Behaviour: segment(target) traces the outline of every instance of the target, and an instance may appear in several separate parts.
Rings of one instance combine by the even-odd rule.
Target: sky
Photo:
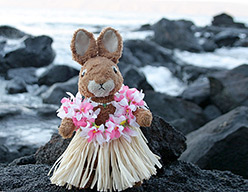
[[[211,16],[215,15],[219,13],[226,12],[232,15],[243,17],[248,17],[248,0],[183,0],[185,1],[179,0],[103,0],[50,0],[0,0],[0,8],[29,8],[36,9],[34,8],[43,9],[72,9],[92,11],[114,11],[145,13],[160,13],[171,14],[204,15]]]

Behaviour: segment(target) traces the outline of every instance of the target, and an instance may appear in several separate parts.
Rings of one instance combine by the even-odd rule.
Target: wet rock
[[[56,112],[58,108],[57,106],[49,105],[44,105],[46,106],[39,107],[37,110],[37,115],[42,117],[49,118],[53,118],[57,116],[56,113]]]
[[[25,44],[25,48],[21,48],[8,53],[4,56],[4,60],[5,64],[4,69],[1,65],[2,69],[0,70],[5,70],[5,71],[11,68],[28,67],[40,67],[49,65],[53,61],[55,57],[55,53],[52,48],[51,45],[53,40],[50,37],[46,36],[38,36],[36,37],[31,37],[27,38],[24,42]]]
[[[141,61],[136,57],[135,56],[132,52],[126,45],[128,41],[125,41],[124,44],[123,53],[121,58],[120,59],[120,63],[119,61],[118,66],[121,72],[125,72],[126,69],[128,65],[133,65],[137,67],[141,67],[142,65]]]
[[[217,47],[216,43],[212,40],[208,39],[206,39],[204,43],[202,45],[203,50],[207,52],[213,52]]]
[[[26,68],[22,68],[10,69],[8,70],[6,79],[15,79],[17,76],[20,80],[21,79],[27,84],[33,84],[37,83],[38,79],[35,73],[36,73],[36,68],[32,67],[28,67]]]
[[[39,87],[35,92],[34,90],[34,95],[40,96],[41,94],[48,90],[49,87],[45,85],[43,85],[39,86]]]
[[[66,92],[70,92],[74,95],[77,93],[78,89],[78,77],[74,77],[69,80],[65,82],[61,83],[56,83],[51,86],[48,90],[41,95],[44,103],[57,104],[59,105],[62,98],[66,96],[67,96]]]
[[[248,47],[248,38],[244,38],[246,39],[241,39],[237,41],[234,43],[234,47]]]
[[[141,25],[141,27],[136,31],[145,31],[152,30],[152,26],[149,24],[145,24]]]
[[[243,105],[248,106],[248,85],[247,87],[248,81],[248,65],[242,65],[228,71],[222,71],[215,73],[214,73],[209,77],[210,83],[210,92],[211,102],[220,109],[222,113],[225,113],[235,108],[235,107]]]
[[[205,118],[202,110],[199,106],[194,103],[187,101],[184,100],[180,98],[177,98],[164,94],[151,91],[147,91],[145,96],[145,100],[153,113],[160,116],[173,125],[178,130],[185,134],[197,129],[207,122]]]
[[[204,79],[202,79],[194,82],[188,86],[186,90],[184,90],[181,96],[183,99],[191,101],[203,107],[204,106],[205,106],[209,103],[210,97],[210,90],[209,81]]]
[[[153,88],[147,81],[145,76],[138,68],[134,67],[130,67],[126,73],[124,75],[124,84],[129,86],[131,88],[138,88],[136,89],[146,91],[149,90],[153,90]]]
[[[141,192],[150,191],[156,191],[161,192],[166,191],[170,192],[181,191],[187,191],[191,192],[198,191],[204,191],[208,192],[215,191],[248,191],[248,181],[239,176],[232,174],[229,172],[214,171],[202,170],[198,167],[192,164],[179,161],[177,161],[163,168],[161,176],[152,176],[149,180],[145,180],[143,184],[139,187],[135,187],[125,190],[126,192],[137,191]],[[35,191],[40,192],[44,191],[49,192],[56,192],[54,191],[64,192],[68,191],[65,187],[61,187],[54,185],[52,185],[47,174],[49,172],[50,166],[41,164],[37,165],[29,164],[31,165],[10,166],[6,166],[0,165],[1,172],[0,173],[0,189],[4,191],[22,192],[29,191]],[[84,191],[97,191],[95,187],[93,190],[88,189],[84,189]],[[73,191],[78,192],[83,190],[73,188]]]
[[[14,39],[18,39],[23,37],[27,35],[29,35],[13,27],[4,25],[5,26],[0,26],[0,36],[7,38]]]
[[[199,129],[187,135],[187,149],[182,155],[180,159],[197,164],[200,168],[207,169],[212,169],[227,170],[231,171],[236,174],[242,175],[246,178],[248,178],[247,164],[248,160],[248,107],[239,107],[219,117],[208,123]]]
[[[225,13],[224,13],[217,15],[213,17],[212,24],[213,26],[226,27],[242,28],[246,28],[245,25],[246,24],[235,22],[234,23],[233,17]]]
[[[5,40],[0,40],[0,55],[3,55],[3,50],[5,46],[6,42]]]
[[[181,79],[189,83],[191,83],[197,80],[198,79],[200,79],[219,71],[220,71],[224,70],[217,67],[209,68],[195,66],[186,64],[181,66],[179,74],[180,74]]]
[[[163,65],[169,68],[173,67],[169,65],[176,63],[176,59],[173,55],[172,51],[168,49],[162,47],[158,44],[154,42],[146,40],[128,40],[124,42],[124,46],[129,50],[125,52],[125,49],[123,55],[120,61],[122,61],[128,64],[131,64],[136,66],[137,67],[149,65],[158,66]],[[137,58],[138,62],[133,63],[133,57]]]
[[[218,47],[228,46],[231,47],[235,44],[234,43],[240,39],[239,34],[237,34],[230,30],[224,30],[226,31],[222,31],[215,36],[214,39],[214,40]]]
[[[34,154],[37,149],[38,148],[33,146],[19,145],[16,151],[10,151],[8,147],[1,143],[5,143],[5,141],[2,141],[8,139],[5,137],[0,137],[0,159],[0,163],[7,163],[11,162],[15,159],[19,158],[23,156]]]
[[[164,18],[159,21],[153,25],[154,33],[154,40],[159,44],[170,49],[174,49],[176,48],[193,52],[198,52],[202,51],[202,48],[199,43],[197,38],[194,35],[192,28],[194,28],[194,24],[190,21],[182,20],[169,20]]]
[[[64,82],[75,76],[77,76],[79,73],[79,71],[71,67],[64,65],[52,65],[48,67],[44,73],[40,76],[38,81],[39,85],[43,85],[44,84],[49,86],[55,83],[60,82]]]
[[[22,93],[27,91],[26,86],[27,86],[24,80],[20,78],[17,77],[13,79],[7,83],[6,88],[7,92],[10,94]]]
[[[208,122],[209,121],[210,121],[220,116],[221,116],[221,112],[216,106],[212,105],[208,105],[204,110],[204,112],[203,110],[205,116]]]

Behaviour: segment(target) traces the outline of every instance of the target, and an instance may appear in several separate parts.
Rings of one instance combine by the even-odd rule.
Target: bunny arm
[[[134,113],[134,114],[136,118],[137,123],[142,127],[149,127],[151,125],[152,121],[152,113],[148,110],[140,108],[138,108]]]
[[[73,119],[68,118],[64,118],[61,123],[60,127],[59,128],[59,133],[64,139],[69,138],[71,138],[73,134],[73,132],[75,129],[76,128],[72,120]]]

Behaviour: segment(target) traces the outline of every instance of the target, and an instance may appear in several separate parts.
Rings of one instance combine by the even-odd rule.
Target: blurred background
[[[143,89],[146,94],[146,100],[153,114],[160,116],[170,123],[178,130],[186,135],[188,148],[181,157],[182,160],[192,162],[205,169],[228,170],[248,178],[248,121],[247,117],[248,107],[248,1],[242,0],[146,0],[108,0],[104,1],[64,0],[44,0],[40,1],[24,0],[0,0],[0,162],[8,163],[19,157],[32,154],[42,145],[49,141],[52,134],[57,131],[60,121],[56,116],[56,111],[66,91],[77,93],[77,77],[80,65],[71,60],[70,43],[74,31],[81,27],[93,32],[96,38],[103,28],[110,26],[118,30],[124,39],[124,45],[123,56],[120,60],[119,67],[128,86]]]

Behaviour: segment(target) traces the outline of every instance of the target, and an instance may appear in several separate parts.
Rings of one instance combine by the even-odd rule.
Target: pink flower
[[[87,135],[88,141],[88,142],[92,142],[91,141],[95,143],[96,145],[96,142],[100,144],[100,145],[105,142],[105,139],[103,134],[104,132],[104,126],[103,124],[99,126],[94,126],[91,128],[90,129],[88,132],[88,137]]]
[[[79,120],[78,121],[76,117],[72,117],[73,122],[77,129],[80,127],[86,127],[87,125],[87,119],[88,118],[84,117]]]
[[[69,99],[64,97],[64,98],[61,99],[61,103],[64,104],[62,103],[70,102],[70,100]]]
[[[110,116],[109,120],[105,124],[107,128],[105,132],[106,138],[107,136],[107,141],[114,139],[116,139],[120,137],[121,136],[124,129],[124,128],[123,124],[124,125],[126,121],[126,117],[125,116],[115,117],[114,115],[110,115]]]
[[[125,97],[124,99],[123,99],[118,103],[114,103],[114,105],[116,108],[115,114],[113,115],[117,116],[121,116],[122,115],[126,117],[127,118],[134,118],[133,111],[134,111],[138,108],[134,105],[130,104],[129,106],[128,101]]]
[[[84,100],[81,104],[79,108],[80,111],[84,113],[86,113],[90,111],[91,109],[92,111],[94,107],[93,106],[91,103],[87,102],[87,100]]]
[[[133,130],[126,126],[123,131],[123,137],[129,142],[131,142],[131,137],[137,136],[138,135],[136,131]]]

